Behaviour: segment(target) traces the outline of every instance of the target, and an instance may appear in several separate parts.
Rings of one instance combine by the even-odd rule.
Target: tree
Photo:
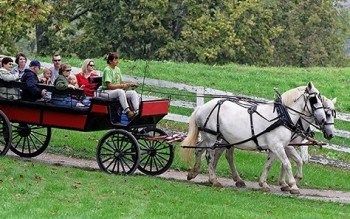
[[[1,19],[0,26],[0,52],[3,53],[12,54],[20,50],[16,46],[16,42],[20,39],[25,38],[29,38],[34,29],[35,25],[46,20],[46,17],[51,10],[51,6],[43,1],[39,0],[15,0],[10,1],[0,1],[0,15]]]

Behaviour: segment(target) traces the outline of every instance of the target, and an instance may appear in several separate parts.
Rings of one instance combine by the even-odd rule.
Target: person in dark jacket
[[[24,73],[20,81],[26,84],[22,90],[22,95],[21,93],[22,100],[32,101],[36,101],[44,97],[45,97],[47,91],[44,89],[39,88],[37,84],[39,83],[38,75],[41,65],[39,61],[35,60],[32,60],[29,65],[29,69],[25,69]]]

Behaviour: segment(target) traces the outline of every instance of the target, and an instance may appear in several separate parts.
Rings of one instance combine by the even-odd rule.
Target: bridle
[[[336,110],[331,108],[332,107],[324,107],[324,108],[326,115],[327,118],[328,112],[325,111],[330,111],[330,115],[332,115],[335,119],[336,117]],[[327,119],[326,121],[323,125],[323,126],[330,125],[334,125],[334,122],[330,123],[332,122],[327,122]]]

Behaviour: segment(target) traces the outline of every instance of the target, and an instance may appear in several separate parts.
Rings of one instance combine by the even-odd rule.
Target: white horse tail
[[[188,146],[185,148],[183,147],[180,148],[180,155],[182,159],[185,163],[190,164],[192,161],[193,156],[192,155],[194,152],[195,147],[193,147],[196,145],[198,138],[199,132],[198,128],[196,124],[196,114],[199,108],[200,107],[197,107],[190,117],[189,122],[189,128],[188,133],[185,139],[182,141],[181,146]],[[192,148],[187,148],[189,146],[193,146]]]

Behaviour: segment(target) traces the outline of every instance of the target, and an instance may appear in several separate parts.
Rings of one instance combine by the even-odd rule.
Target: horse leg
[[[286,146],[285,149],[286,154],[289,159],[293,159],[295,162],[297,166],[297,168],[296,173],[294,177],[297,182],[301,180],[303,177],[302,169],[303,163],[302,159],[297,151],[294,147],[290,146]],[[286,176],[286,173],[282,166],[281,169],[281,173],[279,179],[279,185],[281,186],[281,190],[284,191],[288,191],[290,190],[289,186],[286,182],[285,180]]]
[[[193,168],[189,171],[187,176],[187,180],[190,180],[194,178],[198,175],[200,170],[201,164],[202,155],[205,150],[201,148],[195,150],[195,162]],[[201,144],[202,144],[201,142],[198,146]]]
[[[209,176],[209,181],[213,186],[218,187],[222,187],[222,185],[218,180],[216,174],[216,165],[218,161],[223,150],[216,150],[210,149],[208,150],[209,156],[209,162],[208,166]]]
[[[272,165],[276,158],[275,154],[270,151],[269,150],[268,155],[266,162],[265,162],[263,170],[259,180],[259,186],[263,188],[264,191],[270,191],[270,188],[268,184],[267,183],[267,179],[268,173],[270,170],[272,166]]]
[[[302,159],[303,163],[308,163],[310,156],[308,152],[308,146],[300,146],[300,155]]]
[[[296,184],[296,182],[294,178],[292,173],[292,169],[291,164],[286,154],[285,149],[283,146],[284,145],[275,145],[274,147],[270,147],[270,149],[280,160],[282,164],[284,171],[286,171],[287,182],[290,187],[290,193],[294,194],[298,194],[300,193],[299,189]]]
[[[286,150],[286,153],[289,158],[294,160],[297,166],[297,167],[296,173],[294,177],[298,183],[303,177],[303,172],[302,170],[303,166],[303,162],[301,157],[295,148],[291,146],[287,146],[285,150]]]
[[[235,182],[236,187],[242,188],[240,187],[246,187],[246,185],[244,181],[241,178],[237,170],[235,165],[234,154],[234,147],[230,147],[230,148],[226,150],[226,154],[225,156],[230,168],[232,177]]]

